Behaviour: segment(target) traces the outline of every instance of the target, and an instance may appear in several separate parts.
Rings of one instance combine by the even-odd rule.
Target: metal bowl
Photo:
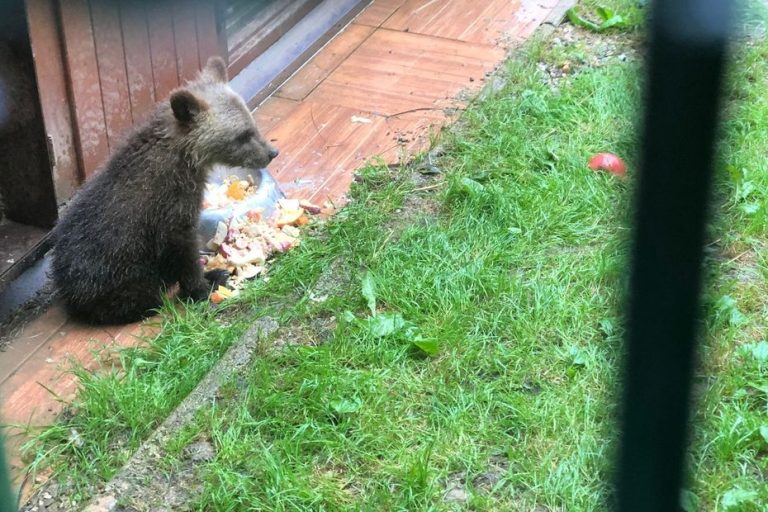
[[[242,179],[247,179],[250,174],[259,185],[256,192],[242,201],[238,201],[227,207],[202,209],[199,224],[199,233],[204,244],[214,236],[219,221],[227,221],[232,217],[238,217],[244,215],[251,209],[262,208],[264,217],[270,216],[274,211],[278,200],[285,197],[275,180],[266,169],[252,169],[237,167],[217,166],[210,172],[208,183],[221,184],[225,178],[231,176],[237,176]]]

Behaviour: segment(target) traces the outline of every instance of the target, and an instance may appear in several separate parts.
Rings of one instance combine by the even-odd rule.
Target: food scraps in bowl
[[[214,208],[222,208],[230,206],[255,194],[259,187],[259,183],[251,174],[247,174],[246,179],[233,175],[224,178],[220,184],[210,183],[206,184],[206,189],[204,196],[202,207],[205,209]]]
[[[226,169],[219,168],[216,174],[206,186],[197,230],[205,241],[213,237],[219,221],[227,222],[232,217],[242,217],[252,210],[259,209],[264,218],[272,216],[277,205],[277,201],[284,198],[276,182],[266,169],[255,169],[238,168]],[[225,183],[224,176],[229,176]],[[241,200],[235,198],[243,196]],[[226,206],[218,206],[226,203]]]
[[[242,288],[245,281],[261,275],[269,258],[277,253],[286,252],[299,244],[300,226],[310,223],[309,214],[320,214],[320,207],[306,201],[279,199],[274,212],[267,220],[262,217],[263,209],[251,209],[244,216],[230,218],[227,222],[219,221],[214,236],[207,242],[206,247],[209,252],[200,258],[205,270],[224,269],[230,273],[229,287],[235,290]],[[211,294],[211,301],[218,304],[232,296],[218,289]]]

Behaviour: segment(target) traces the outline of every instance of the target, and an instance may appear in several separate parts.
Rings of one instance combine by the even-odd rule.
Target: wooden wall
[[[166,99],[170,91],[185,80],[193,77],[211,55],[223,55],[215,0],[161,0],[142,2],[134,0],[27,0],[28,19],[43,112],[54,163],[54,178],[58,200],[67,200],[85,177],[95,172],[128,129],[143,118],[156,102]]]

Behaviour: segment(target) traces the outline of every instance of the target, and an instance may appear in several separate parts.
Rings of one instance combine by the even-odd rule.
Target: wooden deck
[[[282,153],[269,167],[287,195],[342,206],[355,170],[372,158],[380,156],[390,164],[428,147],[431,132],[450,120],[484,84],[485,76],[502,62],[509,46],[529,36],[555,6],[557,0],[376,0],[345,29],[255,111],[258,126]],[[134,324],[115,329],[87,328],[68,319],[56,305],[25,327],[0,357],[0,415],[6,424],[48,425],[62,409],[61,399],[70,399],[78,389],[75,378],[66,371],[73,359],[95,369],[117,347],[136,344],[136,333],[151,333],[156,327]],[[8,441],[13,473],[20,477],[19,436]]]
[[[389,164],[428,147],[431,131],[439,128],[466,104],[466,99],[483,86],[485,76],[502,61],[509,46],[528,37],[546,17],[557,1],[465,0],[377,0],[298,72],[256,111],[257,124],[282,152],[270,168],[288,196],[310,199],[321,204],[329,200],[336,205],[343,204],[355,170],[374,156],[382,156]],[[371,122],[352,122],[353,115]]]

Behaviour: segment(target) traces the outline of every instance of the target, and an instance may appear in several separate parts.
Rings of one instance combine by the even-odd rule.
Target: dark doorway
[[[4,3],[3,15],[0,19],[0,278],[41,240],[56,221],[57,209],[44,127],[38,98],[35,74],[23,0]]]

